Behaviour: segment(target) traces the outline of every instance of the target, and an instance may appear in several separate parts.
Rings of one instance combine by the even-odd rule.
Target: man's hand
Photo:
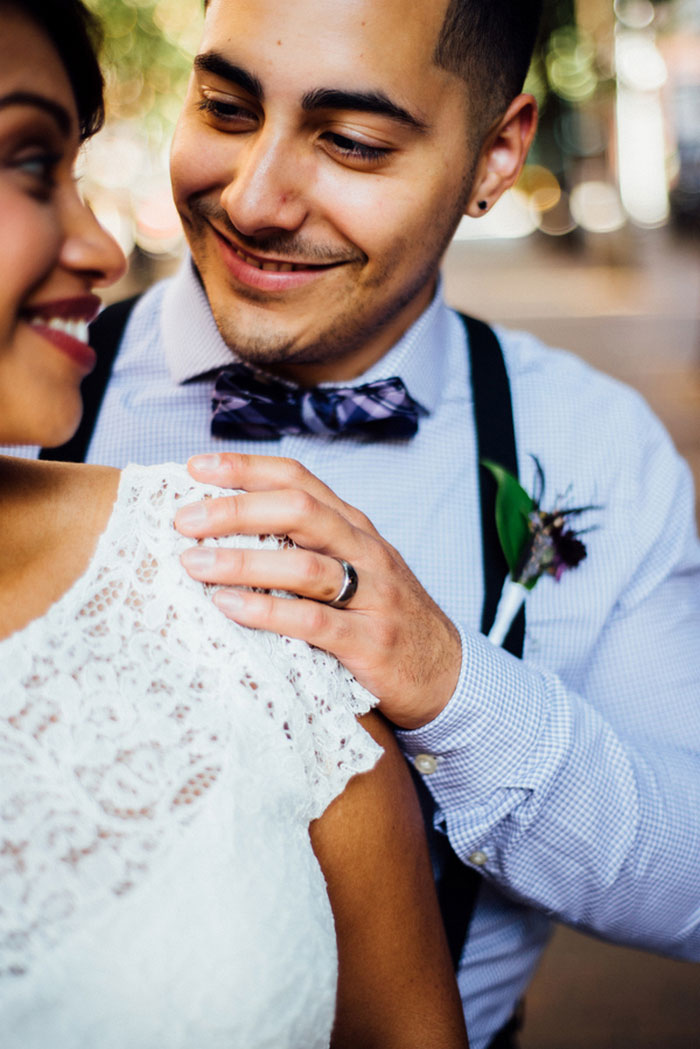
[[[226,615],[240,624],[298,638],[334,654],[379,701],[384,715],[402,728],[416,728],[434,719],[450,699],[458,681],[461,663],[461,647],[458,631],[415,578],[399,554],[379,534],[366,516],[340,499],[296,460],[231,453],[196,457],[188,463],[191,475],[200,482],[245,490],[245,494],[201,501],[179,511],[174,522],[181,534],[195,538],[218,537],[235,533],[288,535],[297,547],[280,550],[251,550],[195,547],[183,554],[182,561],[189,574],[196,579],[233,588],[217,591],[213,600]],[[344,610],[325,605],[340,592],[345,573],[337,558],[342,558],[356,568],[359,584],[355,595]],[[244,590],[239,587],[285,590],[300,596],[298,601]]]

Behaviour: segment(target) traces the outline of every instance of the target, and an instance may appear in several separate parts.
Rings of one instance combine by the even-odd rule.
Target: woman
[[[300,643],[245,630],[220,617],[201,586],[184,574],[177,555],[189,544],[170,525],[176,508],[207,493],[178,466],[116,470],[1,458],[0,463],[0,952],[0,1027],[4,1049],[275,1047],[465,1047],[467,1038],[440,924],[415,800],[389,731],[368,711],[372,700],[333,659]],[[81,413],[79,382],[95,363],[85,330],[99,303],[90,290],[120,275],[124,260],[78,197],[71,170],[81,141],[102,122],[101,80],[89,39],[91,21],[78,0],[0,0],[0,443],[62,444],[75,429]]]

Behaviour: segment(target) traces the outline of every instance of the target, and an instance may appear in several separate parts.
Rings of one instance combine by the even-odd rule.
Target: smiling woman
[[[3,30],[0,40],[0,223],[4,247],[0,260],[0,442],[9,443],[22,439],[38,443],[59,443],[73,432],[81,413],[78,381],[94,367],[94,355],[87,343],[87,324],[95,315],[101,301],[90,292],[91,287],[112,282],[124,270],[122,254],[81,201],[73,176],[73,166],[82,137],[102,120],[97,64],[82,62],[80,108],[69,75],[55,47],[17,4],[0,3]],[[83,24],[84,48],[91,54]],[[74,18],[77,40],[82,23]],[[77,53],[76,39],[71,40],[71,53]]]
[[[388,729],[369,709],[376,701],[332,657],[297,641],[247,631],[220,616],[201,585],[187,576],[178,560],[190,542],[171,527],[175,510],[215,490],[193,482],[183,466],[131,467],[124,471],[0,457],[0,1022],[3,1049],[170,1048],[409,1049],[433,1043],[449,1049],[467,1046],[460,1003],[441,926],[418,808],[403,760]],[[90,18],[78,0],[0,0],[0,442],[58,444],[73,433],[81,414],[80,382],[96,363],[87,330],[101,303],[91,289],[114,280],[123,270],[122,255],[79,197],[72,170],[81,141],[101,123],[100,72],[86,33]],[[302,255],[303,265],[234,252],[236,265],[264,279],[293,281],[340,262]],[[286,551],[281,539],[236,537],[206,545]]]

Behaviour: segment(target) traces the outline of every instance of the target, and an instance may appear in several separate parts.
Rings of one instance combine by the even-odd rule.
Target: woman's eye
[[[31,153],[26,153],[16,158],[13,166],[20,173],[27,176],[38,185],[41,192],[47,194],[54,188],[56,170],[61,160],[60,154],[44,150],[38,150]]]
[[[327,132],[324,136],[325,140],[331,144],[333,151],[348,159],[371,165],[385,159],[392,151],[388,148],[371,146],[335,132]]]

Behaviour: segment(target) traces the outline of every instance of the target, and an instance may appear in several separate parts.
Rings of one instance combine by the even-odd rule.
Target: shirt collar
[[[180,384],[231,364],[236,355],[222,339],[211,312],[204,290],[188,255],[168,286],[163,298],[162,327],[165,357],[173,382]],[[362,375],[341,385],[354,386],[380,379],[400,377],[411,395],[428,413],[434,410],[444,387],[449,337],[450,312],[442,298],[442,281],[440,277],[431,303],[391,349]],[[334,387],[339,383],[322,383],[323,387]]]

